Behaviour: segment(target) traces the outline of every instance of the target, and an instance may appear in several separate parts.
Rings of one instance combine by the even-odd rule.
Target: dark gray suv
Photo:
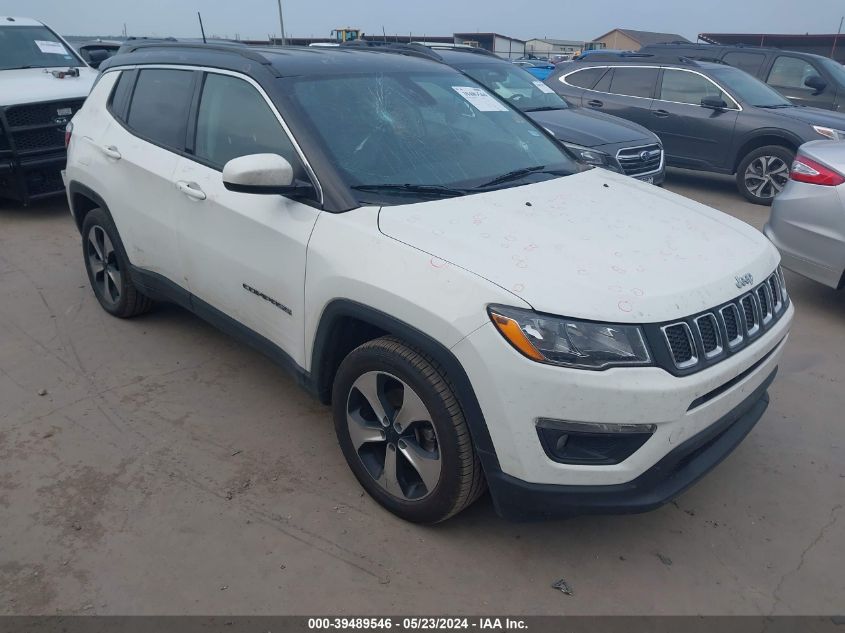
[[[716,61],[742,69],[770,85],[795,104],[845,112],[845,68],[838,62],[828,57],[808,53],[750,46],[729,46],[706,44],[678,44],[649,45],[639,52],[662,55],[673,54],[701,61]]]
[[[736,175],[738,189],[749,201],[768,205],[787,182],[791,163],[798,147],[805,142],[824,139],[845,140],[845,115],[815,108],[796,106],[770,87],[742,70],[722,64],[698,62],[684,58],[631,54],[627,55],[590,56],[591,61],[563,64],[545,82],[570,102],[633,121],[655,132],[662,141],[668,166]]]

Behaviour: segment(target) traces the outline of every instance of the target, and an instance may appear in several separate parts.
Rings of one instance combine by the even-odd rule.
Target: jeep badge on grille
[[[742,288],[749,285],[752,285],[754,280],[753,275],[750,273],[743,274],[745,275],[735,277],[736,283],[736,288]]]

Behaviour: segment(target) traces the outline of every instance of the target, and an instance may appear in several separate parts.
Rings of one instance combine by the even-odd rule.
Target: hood
[[[79,67],[80,76],[58,79],[50,73],[54,70],[67,70],[67,65],[63,67],[7,70],[0,71],[0,106],[5,106],[56,100],[86,98],[89,93],[98,75],[97,71],[87,67]]]
[[[381,208],[378,227],[384,234],[488,280],[518,296],[536,310],[569,317],[621,323],[654,323],[691,315],[735,298],[740,294],[735,277],[750,273],[758,283],[775,269],[780,256],[764,236],[750,226],[723,213],[657,187],[601,169],[592,169],[578,174],[525,186],[450,199]]]
[[[809,107],[798,106],[786,108],[768,109],[767,111],[809,124],[835,128],[841,130],[845,130],[845,114],[839,113],[824,109]]]
[[[658,142],[657,136],[638,124],[610,115],[581,108],[573,107],[565,110],[531,112],[525,113],[536,122],[551,131],[558,140],[588,147],[629,142],[639,142],[654,143]]]

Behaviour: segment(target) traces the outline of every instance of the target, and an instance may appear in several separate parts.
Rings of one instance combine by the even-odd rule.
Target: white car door
[[[206,74],[198,107],[193,158],[181,158],[172,179],[180,195],[179,214],[182,225],[180,240],[188,289],[195,297],[279,346],[299,365],[303,365],[305,264],[308,241],[320,211],[313,206],[277,195],[260,195],[232,192],[223,187],[222,168],[230,160],[244,155],[271,153],[282,155],[294,166],[294,175],[306,179],[303,163],[274,107],[258,85],[244,77],[215,72]]]
[[[132,264],[165,277],[174,283],[184,287],[182,259],[178,246],[178,237],[181,221],[176,208],[181,199],[173,184],[173,176],[185,145],[186,133],[194,86],[199,74],[188,70],[163,69],[151,68],[133,72],[123,72],[109,102],[113,120],[97,146],[109,166],[104,172],[106,199]],[[125,92],[132,97],[129,104],[119,104]]]

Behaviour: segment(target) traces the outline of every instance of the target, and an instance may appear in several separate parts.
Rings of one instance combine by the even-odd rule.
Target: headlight
[[[820,126],[813,126],[813,129],[819,134],[829,139],[834,140],[845,140],[845,131],[840,130],[832,128]]]
[[[614,157],[604,152],[597,150],[569,143],[562,144],[573,153],[581,162],[618,172],[622,171]]]
[[[633,325],[605,324],[544,315],[529,310],[499,306],[490,306],[488,312],[493,323],[506,340],[525,356],[539,362],[569,367],[597,370],[615,366],[640,366],[653,364],[641,328]]]

